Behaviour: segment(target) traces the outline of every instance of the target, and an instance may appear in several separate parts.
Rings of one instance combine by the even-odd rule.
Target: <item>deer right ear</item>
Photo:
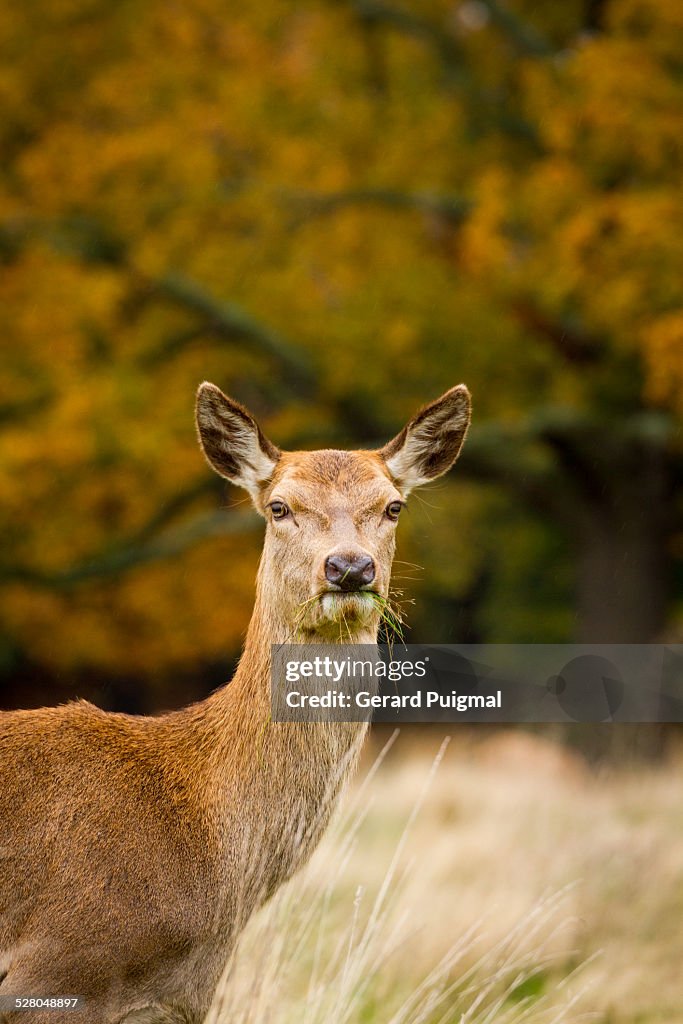
[[[471,419],[471,403],[469,390],[462,384],[451,389],[418,412],[395,438],[382,448],[380,453],[393,480],[405,496],[414,488],[434,479],[446,472],[453,464],[459,455]]]
[[[207,461],[218,474],[249,492],[257,508],[261,511],[260,497],[263,487],[271,478],[281,453],[265,436],[254,419],[242,405],[224,394],[219,388],[205,381],[198,389],[196,407],[196,419],[199,442]]]

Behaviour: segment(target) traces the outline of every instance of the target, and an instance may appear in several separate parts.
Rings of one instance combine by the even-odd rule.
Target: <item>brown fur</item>
[[[386,596],[394,547],[394,524],[384,512],[388,503],[401,497],[403,481],[390,475],[382,453],[333,451],[282,453],[265,438],[247,411],[209,384],[201,387],[198,400],[198,431],[207,459],[222,475],[247,488],[268,521],[254,609],[241,660],[233,681],[199,704],[155,718],[106,713],[86,702],[0,716],[0,995],[78,995],[86,1000],[83,1012],[38,1011],[26,1017],[33,1024],[112,1024],[125,1020],[142,1024],[198,1024],[206,1013],[229,953],[247,919],[309,856],[327,822],[337,796],[360,751],[365,726],[347,723],[274,725],[270,721],[270,644],[297,639],[315,643],[339,639],[343,620],[346,642],[375,643],[378,623],[375,604],[361,593],[331,593],[324,574],[325,557],[333,552],[369,552],[377,569],[372,588]],[[448,415],[431,438],[447,469],[458,453]],[[292,514],[275,522],[267,504],[286,501]],[[411,436],[410,424],[392,454],[400,453]],[[8,1013],[2,1020],[13,1023],[23,1015]],[[422,475],[425,454],[417,452]]]

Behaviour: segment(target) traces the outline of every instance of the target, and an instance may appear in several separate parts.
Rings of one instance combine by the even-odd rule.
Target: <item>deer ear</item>
[[[263,485],[271,478],[281,452],[267,439],[248,411],[239,403],[228,397],[215,385],[204,381],[198,389],[196,407],[196,419],[199,442],[207,461],[216,472],[233,483],[246,489],[250,494],[257,508],[261,510],[260,498]]]
[[[449,390],[439,398],[422,408],[409,422],[397,436],[381,449],[380,453],[393,480],[404,495],[414,488],[436,478],[446,472],[453,464],[458,456],[465,438],[471,417],[471,404],[469,390],[462,384]]]

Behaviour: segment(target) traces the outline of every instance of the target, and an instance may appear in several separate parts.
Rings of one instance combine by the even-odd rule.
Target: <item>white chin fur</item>
[[[365,619],[371,614],[375,606],[371,593],[360,591],[358,592],[349,592],[329,593],[322,595],[320,603],[322,613],[321,618],[330,621],[338,621],[343,618],[347,620],[354,619]]]

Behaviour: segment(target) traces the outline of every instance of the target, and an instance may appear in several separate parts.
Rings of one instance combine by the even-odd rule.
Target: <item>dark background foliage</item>
[[[249,616],[262,527],[243,499],[211,474],[198,453],[192,423],[194,390],[207,377],[250,406],[282,448],[382,444],[416,407],[462,379],[474,395],[474,426],[457,470],[412,501],[401,527],[396,577],[414,642],[525,641],[643,642],[675,638],[680,630],[683,545],[681,529],[683,334],[680,279],[683,234],[680,195],[683,137],[680,3],[624,0],[561,3],[368,0],[227,6],[216,0],[106,3],[98,0],[29,0],[2,13],[0,239],[3,370],[0,387],[0,678],[5,706],[37,704],[82,695],[114,709],[153,710],[203,695],[231,672]]]

